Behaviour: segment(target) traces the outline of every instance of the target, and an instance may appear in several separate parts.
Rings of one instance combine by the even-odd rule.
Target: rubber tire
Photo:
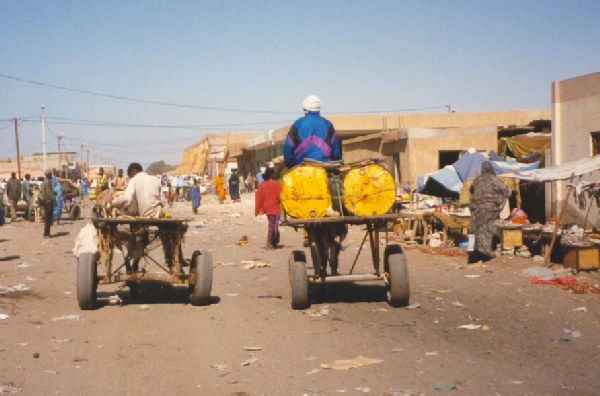
[[[409,305],[410,295],[410,291],[408,270],[405,255],[401,252],[394,252],[387,255],[387,266],[389,277],[388,303],[393,307],[403,307]]]
[[[81,212],[79,205],[75,204],[70,208],[69,214],[71,220],[76,220],[80,218]]]
[[[295,310],[302,310],[310,307],[310,302],[308,294],[308,289],[307,268],[306,257],[303,251],[293,251],[289,257],[289,273],[291,288],[291,307]]]
[[[97,306],[97,275],[96,254],[87,252],[81,254],[78,260],[77,275],[77,298],[80,309],[85,310],[94,310]]]
[[[190,284],[190,303],[195,306],[204,306],[210,304],[210,295],[212,287],[213,270],[212,263],[212,258],[209,252],[205,250],[193,252],[192,259],[190,265],[190,271],[194,271],[195,277],[193,284]]]

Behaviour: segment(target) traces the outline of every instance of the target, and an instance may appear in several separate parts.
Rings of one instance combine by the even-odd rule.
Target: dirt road
[[[187,232],[185,254],[188,258],[194,249],[205,248],[213,254],[214,277],[211,306],[195,307],[188,303],[186,288],[144,286],[136,299],[130,299],[127,288],[118,284],[99,287],[102,308],[80,312],[76,298],[76,260],[71,251],[75,238],[85,219],[53,227],[54,238],[43,240],[41,224],[21,222],[0,227],[0,388],[4,393],[86,395],[230,395],[331,395],[335,394],[410,395],[453,394],[480,395],[590,395],[600,393],[600,294],[573,294],[554,286],[532,284],[519,272],[535,264],[530,259],[499,257],[484,266],[466,266],[466,258],[428,255],[413,249],[405,251],[409,263],[412,309],[389,307],[382,283],[330,286],[311,294],[312,306],[306,311],[291,311],[287,260],[291,250],[302,247],[302,233],[283,227],[280,249],[265,252],[266,219],[253,217],[253,196],[245,195],[241,203],[219,205],[209,196]],[[358,226],[351,230],[341,257],[341,273],[348,270],[364,234]],[[346,370],[321,367],[341,359],[351,360],[363,355],[370,364]],[[192,217],[190,204],[176,203],[172,211],[175,217]],[[271,263],[270,267],[245,269],[242,261],[255,259]],[[369,250],[363,252],[357,264],[363,272],[371,269]],[[576,275],[579,281],[600,282],[598,273]],[[249,238],[249,246],[235,245],[244,234]],[[109,298],[117,294],[122,302],[111,306]],[[473,331],[458,327],[475,324]]]

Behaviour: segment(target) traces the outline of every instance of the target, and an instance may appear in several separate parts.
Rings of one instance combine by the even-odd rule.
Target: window
[[[451,165],[459,159],[460,155],[463,152],[460,150],[446,150],[442,151],[438,151],[438,159],[439,169],[443,169],[446,165]]]
[[[598,132],[591,132],[591,155],[594,156],[600,154],[600,131]]]

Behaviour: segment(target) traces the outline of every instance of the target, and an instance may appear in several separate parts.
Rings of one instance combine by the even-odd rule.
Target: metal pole
[[[42,134],[43,154],[43,162],[44,174],[47,170],[47,163],[46,150],[46,146],[45,115],[45,106],[41,106],[42,114],[41,118],[42,126]]]
[[[19,141],[18,126],[18,120],[16,117],[14,120],[15,133],[16,147],[17,160],[18,174],[19,179],[21,179],[21,172],[20,151]]]
[[[87,163],[86,169],[86,173],[88,180],[89,178],[89,168],[90,170],[89,155],[90,150],[89,148],[85,149],[87,150],[87,159],[86,163]]]
[[[57,158],[58,164],[57,168],[58,170],[58,177],[62,177],[61,157],[61,149],[60,144],[61,140],[60,133],[57,137],[58,145],[58,160]]]

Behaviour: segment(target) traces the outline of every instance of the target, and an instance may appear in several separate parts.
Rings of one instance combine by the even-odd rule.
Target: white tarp
[[[572,176],[578,176],[598,170],[600,170],[600,155],[594,156],[546,168],[520,172],[508,173],[503,174],[502,176],[515,178],[523,180],[541,182],[561,180],[569,179]]]

